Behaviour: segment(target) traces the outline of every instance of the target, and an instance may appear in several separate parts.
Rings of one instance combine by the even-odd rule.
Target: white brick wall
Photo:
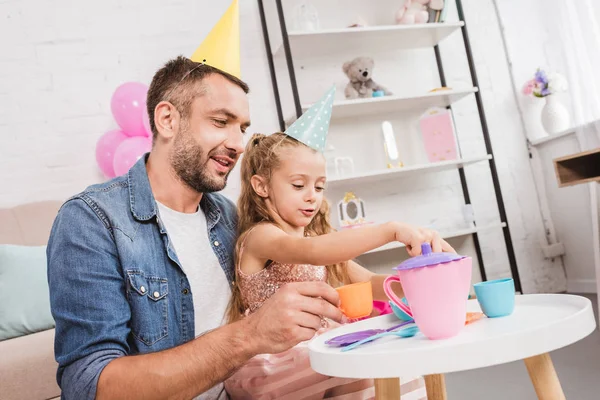
[[[596,76],[584,73],[585,67],[598,65],[597,49],[593,48],[582,58],[572,57],[574,50],[586,44],[570,42],[579,34],[592,41],[594,36],[587,37],[584,33],[593,31],[595,21],[600,20],[600,3],[596,1],[578,3],[570,6],[580,11],[574,15],[564,12],[570,8],[562,0],[503,0],[497,1],[504,28],[516,89],[520,90],[524,82],[530,78],[538,67],[563,74],[569,83],[569,91],[555,95],[567,108],[571,117],[571,126],[582,125],[599,117],[595,89],[600,82]],[[566,272],[569,291],[579,292],[596,291],[596,282],[594,266],[594,244],[590,196],[590,186],[580,185],[567,188],[558,188],[552,159],[598,146],[596,130],[592,129],[580,132],[581,145],[575,135],[537,146],[533,152],[534,162],[539,162],[540,177],[539,184],[545,185],[546,199],[549,215],[553,220],[557,240],[565,245],[565,255],[557,263],[563,262]],[[525,130],[530,140],[548,136],[542,127],[540,115],[545,100],[518,95],[518,99],[525,123]],[[542,18],[530,18],[543,9],[551,10]],[[578,104],[579,108],[577,113],[573,106]],[[583,17],[581,21],[577,21],[579,14]],[[588,10],[595,14],[587,15]]]
[[[491,0],[484,1],[464,1],[472,48],[475,57],[477,71],[484,71],[481,84],[483,100],[497,165],[512,236],[524,290],[525,292],[548,291],[560,291],[566,288],[565,275],[561,265],[544,259],[539,245],[545,242],[544,232],[528,157],[523,129],[518,116],[518,109],[514,99],[507,61],[503,50],[501,34]],[[514,18],[513,13],[519,13],[518,6],[507,12],[504,18]],[[495,241],[500,244],[503,236],[497,235]],[[494,252],[502,253],[501,247]]]
[[[127,1],[79,2],[64,0],[45,2],[20,0],[16,1],[0,1],[0,36],[2,40],[2,53],[0,57],[0,182],[0,207],[44,199],[63,199],[93,183],[104,180],[95,163],[94,152],[96,141],[106,131],[116,127],[110,111],[110,98],[116,87],[126,81],[140,81],[148,84],[156,70],[168,59],[181,54],[190,55],[227,7],[229,2],[143,1]],[[251,113],[254,130],[270,132],[276,129],[275,108],[260,29],[257,7],[254,1],[242,0],[240,9],[242,22],[242,75],[251,87]]]
[[[179,54],[190,55],[230,2],[222,0],[217,2],[170,0],[79,2],[64,0],[45,2],[25,0],[0,1],[0,36],[2,40],[0,65],[0,207],[44,199],[64,199],[88,185],[103,179],[95,164],[94,153],[95,143],[102,133],[116,126],[110,113],[110,97],[116,87],[126,81],[149,82],[153,74],[166,60]],[[465,0],[464,5],[502,185],[524,287],[527,292],[564,289],[564,272],[542,258],[539,244],[543,239],[543,232],[528,164],[524,139],[508,77],[508,70],[491,0]],[[278,129],[275,109],[256,0],[240,0],[242,42],[242,75],[251,87],[250,101],[253,124],[251,131],[270,132]],[[464,100],[455,110],[465,154],[481,154],[483,147],[477,132],[479,124],[473,100]],[[493,220],[496,216],[488,173],[484,166],[468,169],[469,184],[480,189],[472,193],[479,221]],[[501,232],[482,235],[484,254],[490,277],[507,275],[508,268]],[[456,85],[469,83],[465,58],[454,57],[454,52],[463,52],[460,37],[455,37],[442,47],[448,81]],[[455,198],[460,198],[460,186],[441,175],[438,180],[443,192],[451,189]],[[239,175],[235,172],[226,191],[233,199],[237,196]],[[343,88],[343,76],[340,71],[335,78]],[[381,81],[388,81],[381,68]],[[432,69],[428,76],[436,77]],[[456,218],[450,214],[445,219]]]

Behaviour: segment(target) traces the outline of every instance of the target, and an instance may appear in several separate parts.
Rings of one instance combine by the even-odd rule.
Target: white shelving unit
[[[449,107],[454,103],[478,91],[478,88],[456,89],[441,90],[422,94],[407,96],[389,96],[374,98],[334,101],[332,113],[332,120],[339,119],[397,112],[412,110],[423,110],[433,107]],[[312,104],[303,104],[302,107],[303,112],[309,109]]]
[[[361,185],[377,183],[379,187],[371,187],[378,196],[382,188],[397,187],[395,180],[410,176],[456,170],[460,179],[465,206],[472,205],[464,168],[477,163],[488,163],[500,219],[494,223],[464,228],[468,223],[457,218],[450,219],[452,226],[462,226],[455,229],[441,230],[444,238],[471,236],[476,253],[482,279],[487,279],[477,233],[494,229],[502,229],[508,260],[517,291],[521,291],[520,280],[492,149],[469,40],[463,13],[461,0],[455,0],[459,21],[407,25],[374,25],[390,23],[391,2],[387,2],[378,18],[367,22],[373,25],[365,27],[324,29],[310,32],[288,31],[283,0],[258,0],[259,8],[281,131],[313,104],[301,102],[299,84],[301,80],[303,93],[309,93],[318,98],[313,88],[325,86],[327,81],[338,83],[331,71],[326,79],[324,70],[335,68],[339,77],[343,61],[358,56],[380,55],[398,61],[398,76],[406,72],[401,68],[414,68],[415,80],[428,80],[421,85],[405,82],[401,90],[393,90],[396,95],[364,99],[334,101],[331,118],[331,132],[337,136],[331,139],[335,151],[348,152],[360,168],[354,175],[328,178],[328,186],[336,196],[347,191],[353,191]],[[398,128],[396,136],[404,135],[407,141],[406,151],[413,151],[419,148],[415,136],[417,128],[416,118],[431,107],[451,108],[456,102],[468,97],[475,98],[485,151],[480,155],[433,163],[421,164],[425,157],[411,157],[412,163],[399,168],[373,170],[373,165],[385,165],[379,157],[384,157],[384,148],[378,156],[373,152],[376,147],[372,133],[383,119],[392,121]],[[438,44],[454,33],[460,33],[463,40],[471,81],[458,87],[447,83]],[[320,1],[311,3],[329,13],[325,19],[330,25],[340,13],[344,15],[339,21],[350,21],[352,13],[375,16],[379,2],[352,0],[339,9]],[[395,218],[400,210],[396,196],[403,196],[409,188],[403,188],[383,195],[375,200],[381,218]],[[420,57],[432,50],[437,66],[437,77],[432,77],[408,61],[411,55],[399,51],[416,50]],[[293,117],[287,118],[281,102],[289,100],[289,92],[279,88],[284,85],[276,70],[287,69],[293,102]],[[268,1],[271,8],[271,23],[277,24],[281,34],[281,44],[271,45],[265,5]],[[448,197],[427,198],[428,208],[421,204],[414,209],[436,211],[436,202]],[[377,253],[403,246],[391,243],[368,253]],[[420,87],[442,87],[447,89],[418,93]],[[421,188],[409,198],[416,200],[419,193],[435,193]],[[454,197],[451,202],[445,202],[445,211],[458,204]],[[421,181],[434,185],[435,177],[428,177]],[[429,221],[440,222],[441,217],[428,215]],[[385,80],[394,80],[394,75],[388,69]],[[348,141],[343,140],[344,130],[351,130]],[[406,213],[413,205],[403,204]],[[393,63],[383,64],[386,68],[394,68]],[[412,120],[402,120],[404,114]],[[349,141],[361,141],[353,146]],[[365,194],[369,195],[370,189],[365,188]],[[452,210],[459,215],[463,212]],[[349,9],[353,6],[360,10]]]
[[[571,135],[575,135],[576,131],[576,128],[571,128],[561,132],[551,135],[533,140],[530,142],[532,146],[539,146],[549,142],[563,138]]]
[[[497,224],[492,224],[484,226],[476,226],[459,230],[446,232],[440,232],[440,236],[444,239],[448,239],[471,235],[477,233],[493,229],[499,229],[504,227],[507,225],[504,223],[499,223]],[[370,254],[394,249],[403,248],[406,246],[402,243],[397,242],[393,243],[390,243],[373,250],[367,252],[364,254]]]
[[[586,123],[566,129],[566,130],[540,138],[532,140],[530,142],[532,146],[538,146],[567,137],[571,135],[576,135],[577,132],[580,131],[582,135],[586,135],[587,130],[591,129],[594,130],[596,125],[600,124],[600,120],[593,120]]]
[[[360,51],[371,48],[375,45],[382,50],[390,50],[424,48],[429,48],[434,46],[454,32],[460,29],[464,25],[463,21],[453,23],[435,23],[415,25],[397,25],[334,29],[326,29],[313,32],[288,32],[289,41],[295,57],[319,56],[333,52],[340,52],[350,49],[354,51]],[[274,53],[275,57],[283,57],[285,52],[282,44]]]
[[[328,180],[327,186],[332,188],[344,185],[350,185],[355,187],[362,184],[371,183],[387,180],[397,179],[401,177],[410,176],[426,173],[430,173],[461,168],[474,163],[491,160],[491,155],[467,158],[462,159],[408,166],[400,168],[394,168],[352,175],[345,177],[334,178]]]

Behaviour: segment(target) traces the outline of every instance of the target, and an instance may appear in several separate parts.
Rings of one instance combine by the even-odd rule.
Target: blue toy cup
[[[412,317],[411,317],[399,308],[394,302],[390,301],[389,302],[389,303],[395,316],[399,319],[403,321],[408,321],[412,320]],[[401,300],[404,304],[408,306],[408,302],[407,302],[406,298],[402,298]]]
[[[375,97],[383,97],[385,96],[385,92],[382,90],[376,90],[378,91],[373,91],[372,96]]]
[[[514,280],[510,278],[496,280],[483,282],[475,284],[474,287],[477,298],[483,312],[487,317],[492,318],[508,316],[514,311],[515,303],[515,293]]]

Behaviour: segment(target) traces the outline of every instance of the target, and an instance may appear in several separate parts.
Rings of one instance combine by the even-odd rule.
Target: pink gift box
[[[449,110],[441,108],[435,108],[426,112],[420,119],[420,127],[423,138],[425,149],[429,162],[437,162],[449,160],[453,160],[458,159],[456,141],[454,131],[454,126],[451,113]]]

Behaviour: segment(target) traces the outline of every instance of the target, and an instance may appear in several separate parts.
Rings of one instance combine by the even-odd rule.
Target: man
[[[243,133],[249,125],[248,86],[236,77],[210,66],[180,57],[169,62],[155,74],[148,93],[148,108],[153,136],[153,150],[135,164],[127,175],[91,187],[67,201],[62,207],[54,224],[48,246],[48,273],[52,312],[56,322],[55,354],[59,365],[57,379],[65,399],[116,399],[219,398],[226,398],[221,382],[256,354],[281,352],[313,336],[320,327],[321,315],[339,322],[341,318],[336,291],[321,282],[289,285],[282,289],[256,313],[236,323],[220,327],[234,279],[233,254],[236,237],[236,216],[234,204],[215,192],[224,189],[229,174],[243,150]]]

